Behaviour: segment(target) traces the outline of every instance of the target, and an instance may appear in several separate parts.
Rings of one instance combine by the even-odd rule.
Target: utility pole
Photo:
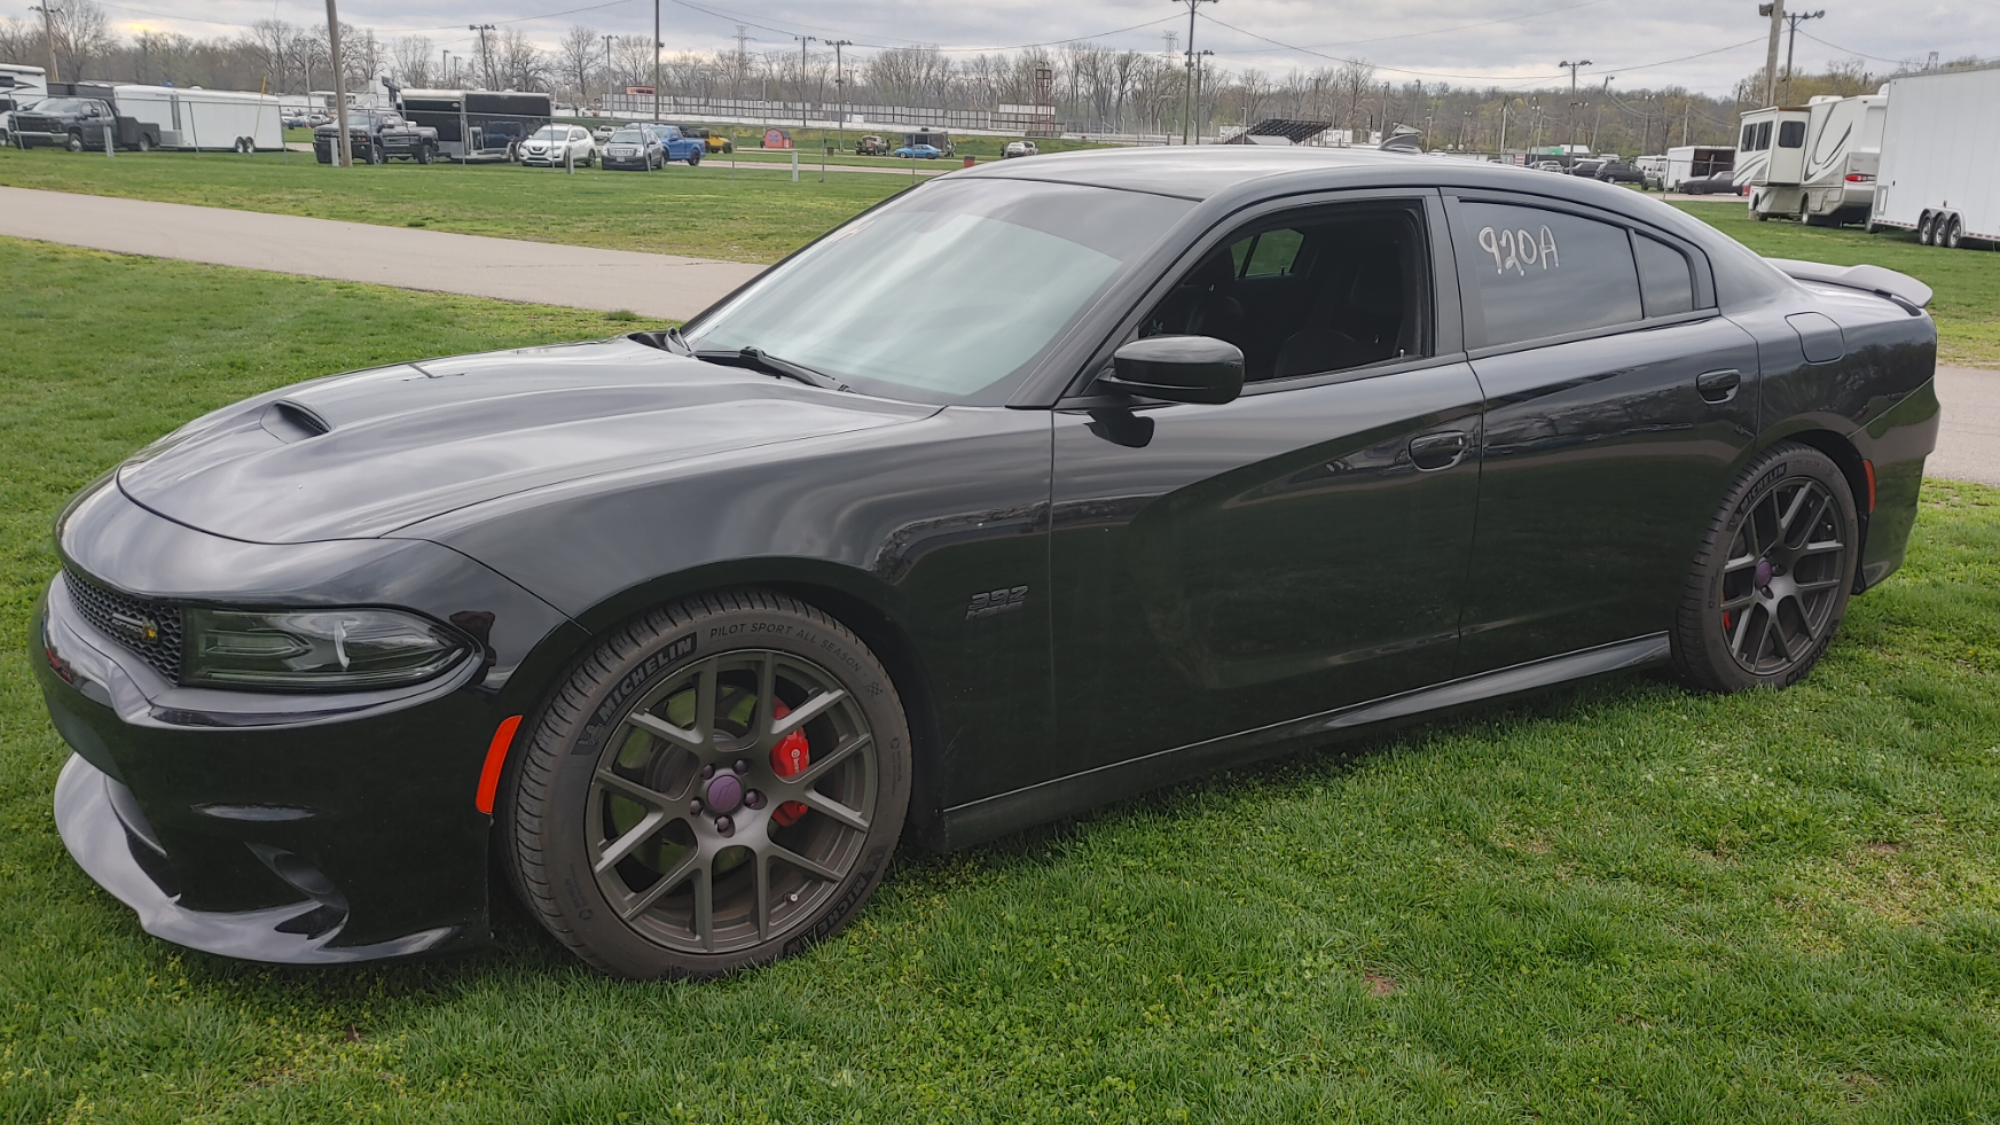
[[[836,86],[839,97],[839,119],[837,123],[837,148],[844,148],[844,129],[845,115],[844,76],[841,51],[844,46],[852,45],[852,41],[842,39],[830,43],[836,54]]]
[[[45,32],[49,57],[49,77],[51,82],[61,82],[55,47],[52,22],[54,15],[63,13],[63,9],[45,3],[31,6],[30,10],[39,12],[44,16]]]
[[[1772,0],[1768,3],[1760,4],[1758,10],[1759,14],[1770,18],[1770,24],[1767,48],[1765,106],[1777,105],[1777,72],[1778,50],[1781,29],[1784,22],[1783,0]]]
[[[492,89],[496,84],[487,41],[487,32],[496,30],[495,26],[491,24],[468,25],[468,29],[477,32],[479,36],[482,63],[486,85],[488,89]]]
[[[794,36],[801,44],[801,68],[798,74],[797,89],[801,97],[801,129],[802,133],[808,128],[805,87],[808,63],[807,46],[810,42],[819,41],[816,36]]]
[[[1200,111],[1201,88],[1205,67],[1204,59],[1215,54],[1212,50],[1204,50],[1193,53],[1193,74],[1194,82],[1193,93],[1194,111],[1198,115]],[[1194,128],[1194,143],[1200,144],[1201,130],[1200,123],[1198,119],[1193,122]],[[1202,0],[1202,2],[1213,2],[1213,0]]]
[[[1603,80],[1603,85],[1595,112],[1590,146],[1593,156],[1598,150],[1603,103],[1608,97],[1608,83],[1616,76],[1606,75]]]
[[[614,63],[613,56],[613,47],[617,36],[607,34],[602,37],[606,45],[607,103],[611,94],[611,86],[613,82]],[[600,109],[604,108],[601,104]]]
[[[335,155],[337,166],[352,169],[352,141],[350,133],[339,25],[335,0],[326,0],[329,32],[330,63],[333,75],[337,125],[339,136],[339,149]]]
[[[1511,100],[1511,96],[1503,96],[1501,112],[1501,121],[1499,134],[1498,155],[1504,163],[1506,152],[1506,139],[1509,107]]]
[[[1195,17],[1200,4],[1217,2],[1217,0],[1175,0],[1176,3],[1186,3],[1189,17],[1188,48],[1186,54],[1186,65],[1188,74],[1187,119],[1184,129],[1184,143],[1197,143],[1198,131],[1194,123],[1197,101],[1196,85],[1200,60],[1195,50]]]
[[[1784,16],[1788,26],[1788,35],[1783,93],[1786,101],[1790,101],[1793,70],[1793,55],[1798,23],[1808,20],[1822,18],[1827,14],[1823,9],[1811,12]]]
[[[663,45],[660,35],[661,25],[659,0],[654,0],[654,26],[652,40],[654,54],[652,83],[653,97],[653,108],[652,121],[658,123],[660,118],[660,102],[661,70],[660,53]]]

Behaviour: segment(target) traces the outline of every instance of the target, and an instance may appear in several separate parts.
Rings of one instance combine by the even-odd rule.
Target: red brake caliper
[[[771,753],[771,763],[774,771],[780,778],[791,778],[805,771],[810,764],[809,742],[801,728],[790,733],[774,747]],[[809,811],[807,806],[797,801],[782,802],[773,812],[772,819],[781,826],[792,826]],[[789,714],[790,708],[781,700],[773,700],[773,717],[780,720]]]

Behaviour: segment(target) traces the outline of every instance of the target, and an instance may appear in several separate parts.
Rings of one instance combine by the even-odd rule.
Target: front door
[[[1663,232],[1640,229],[1604,214],[1499,197],[1449,200],[1464,292],[1466,333],[1486,403],[1481,495],[1457,675],[1465,675],[1668,630],[1701,534],[1756,432],[1758,356],[1751,335],[1717,313],[1707,262],[1699,250]]]
[[[1455,304],[1440,318],[1433,244],[1440,212],[1435,199],[1374,199],[1279,214],[1221,237],[1134,332],[1228,338],[1246,353],[1247,391],[1233,403],[1058,409],[1055,423],[1051,558],[1057,736],[1067,762],[1079,771],[1280,723],[1444,679],[1451,673],[1478,486],[1480,388],[1457,346]]]

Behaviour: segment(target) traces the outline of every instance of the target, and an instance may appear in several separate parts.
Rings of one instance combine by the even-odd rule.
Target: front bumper
[[[545,669],[518,676],[524,655],[553,634],[577,630],[543,602],[454,551],[418,541],[346,541],[280,546],[222,540],[155,516],[106,481],[73,504],[58,529],[67,564],[142,599],[177,590],[193,601],[309,600],[401,604],[441,620],[471,621],[487,642],[487,653],[428,683],[388,691],[317,695],[215,691],[177,686],[124,644],[93,626],[72,599],[67,576],[52,582],[35,621],[35,672],[54,725],[75,754],[55,795],[57,827],[78,865],[137,914],[148,933],[204,951],[259,961],[312,964],[394,957],[474,945],[487,939],[489,817],[474,801],[489,742],[502,719],[528,710]]]

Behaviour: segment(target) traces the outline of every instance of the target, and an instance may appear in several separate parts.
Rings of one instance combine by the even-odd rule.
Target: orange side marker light
[[[503,769],[513,738],[522,719],[520,715],[507,717],[498,725],[488,749],[475,798],[475,806],[479,812],[490,815],[493,810],[498,787]]]
[[[1875,468],[1871,460],[1863,459],[1863,465],[1867,488],[1867,511],[1871,514],[1876,509],[1877,492]]]

